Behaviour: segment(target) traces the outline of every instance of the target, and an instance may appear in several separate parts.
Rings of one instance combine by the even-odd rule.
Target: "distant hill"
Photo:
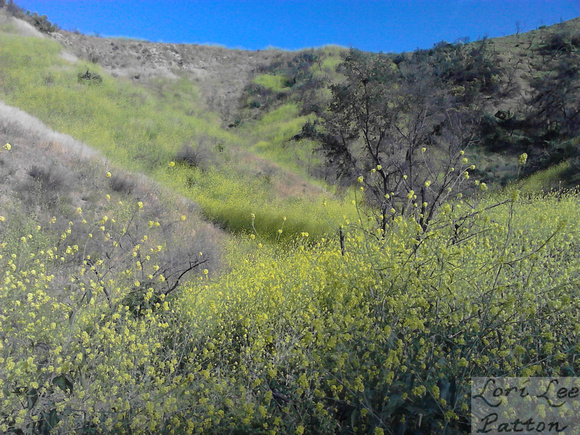
[[[269,50],[255,52],[239,50],[233,50],[215,46],[183,44],[154,43],[138,40],[94,37],[65,31],[57,31],[50,36],[60,42],[71,54],[91,62],[97,63],[112,74],[131,78],[136,82],[145,83],[153,77],[186,77],[199,85],[210,109],[218,111],[224,119],[233,118],[234,110],[244,88],[251,80],[257,69],[282,60],[290,59],[290,54],[281,51]]]
[[[477,175],[486,181],[504,184],[515,178],[519,171],[515,162],[518,155],[525,152],[529,158],[523,174],[530,174],[567,161],[569,170],[561,174],[568,186],[580,181],[575,174],[578,163],[578,113],[579,81],[580,17],[559,24],[505,37],[467,43],[439,43],[429,50],[418,50],[414,53],[388,54],[397,66],[411,59],[422,58],[426,67],[437,74],[458,92],[464,92],[466,83],[472,92],[479,93],[483,119],[477,147],[473,152],[478,164]],[[298,106],[298,116],[320,116],[328,106],[330,99],[329,87],[342,79],[336,68],[346,50],[335,46],[291,52],[276,50],[248,51],[201,45],[155,43],[139,40],[94,37],[62,30],[47,21],[46,17],[33,16],[20,10],[16,15],[27,20],[62,45],[69,56],[98,64],[115,76],[126,77],[147,88],[155,77],[184,78],[197,85],[209,111],[219,113],[224,126],[241,127],[251,124],[287,104]],[[485,48],[486,61],[493,70],[485,71],[476,64],[484,60],[477,45]],[[309,168],[312,175],[326,172]],[[483,88],[481,79],[489,81]]]

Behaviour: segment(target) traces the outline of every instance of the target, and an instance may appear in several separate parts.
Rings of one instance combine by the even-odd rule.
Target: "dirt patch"
[[[14,124],[37,135],[42,136],[44,141],[58,143],[66,149],[87,157],[96,157],[100,155],[96,150],[66,134],[55,132],[38,119],[19,109],[8,105],[0,101],[0,116],[5,122],[9,122]]]
[[[79,58],[75,55],[68,51],[63,51],[60,53],[60,57],[65,60],[73,64],[79,61]]]

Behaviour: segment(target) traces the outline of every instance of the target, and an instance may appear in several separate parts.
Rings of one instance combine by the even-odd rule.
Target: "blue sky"
[[[138,38],[156,42],[219,44],[230,48],[261,49],[271,46],[292,50],[334,44],[371,51],[398,52],[430,47],[441,40],[452,42],[465,36],[473,40],[484,36],[493,37],[515,33],[517,22],[523,31],[532,30],[542,25],[549,25],[580,16],[580,0],[302,0],[111,0],[16,0],[17,5],[45,16],[65,30],[77,29],[83,33]]]

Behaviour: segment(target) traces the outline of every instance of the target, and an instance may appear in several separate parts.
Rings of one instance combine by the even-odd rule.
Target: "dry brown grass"
[[[122,212],[126,207],[141,201],[144,205],[143,213],[137,215],[135,224],[146,228],[152,220],[159,222],[158,243],[166,246],[164,260],[167,265],[177,265],[202,251],[207,262],[203,266],[216,274],[221,267],[221,246],[227,237],[224,233],[201,219],[199,209],[195,203],[173,194],[143,175],[122,171],[103,158],[93,149],[69,136],[52,131],[38,120],[23,112],[0,102],[0,144],[11,143],[11,150],[0,153],[0,214],[7,218],[29,220],[43,226],[53,218],[58,222],[78,221],[77,208],[82,208],[85,219],[98,221],[105,214]]]

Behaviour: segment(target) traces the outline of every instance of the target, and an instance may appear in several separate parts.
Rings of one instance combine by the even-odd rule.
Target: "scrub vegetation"
[[[170,57],[194,48],[84,37],[91,48],[81,60],[64,49],[81,37],[41,23],[51,37],[24,36],[10,14],[20,17],[13,3],[0,3],[0,99],[30,114],[2,105],[0,168],[0,433],[370,433],[374,434],[463,433],[470,431],[470,378],[498,376],[580,376],[580,211],[578,191],[578,20],[499,40],[438,44],[432,49],[400,54],[375,54],[333,47],[290,53],[271,51],[256,55],[260,63],[244,82],[208,89],[211,78],[196,80],[185,57],[170,73],[156,74]],[[118,74],[105,54],[112,43],[167,54],[164,61],[139,77]],[[230,77],[233,66],[224,60],[222,77]],[[205,57],[213,48],[201,47]]]

